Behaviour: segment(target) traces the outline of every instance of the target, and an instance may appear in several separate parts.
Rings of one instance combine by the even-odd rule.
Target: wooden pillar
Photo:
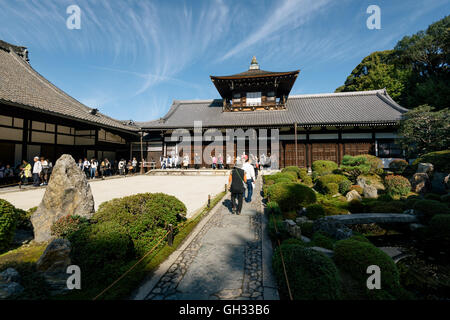
[[[141,160],[141,164],[140,173],[143,174],[144,172],[144,163],[143,146],[143,133],[141,130],[140,135],[140,148]],[[132,144],[131,145],[132,147]]]
[[[57,150],[56,152],[57,146],[57,138],[58,126],[59,125],[55,124],[55,128],[54,143],[53,160],[52,160],[54,165],[54,163],[55,163],[57,159],[56,160],[57,156]]]
[[[297,123],[294,123],[294,130],[295,146],[295,165],[298,166],[298,149],[297,132]]]
[[[95,143],[94,154],[95,160],[96,158],[98,162],[98,129],[95,129]]]
[[[342,161],[343,157],[343,149],[342,134],[342,130],[343,129],[339,128],[338,135],[338,158],[337,156],[338,161],[338,165],[340,165]]]
[[[25,118],[23,124],[22,143],[22,160],[25,160],[30,161],[30,159],[27,159],[27,153],[28,139],[29,133],[28,135],[29,120]]]
[[[310,136],[309,129],[306,134],[306,158],[307,166],[308,168],[312,168],[312,146],[310,142]]]

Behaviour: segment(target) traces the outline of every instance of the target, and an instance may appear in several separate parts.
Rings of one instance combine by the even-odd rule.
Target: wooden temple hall
[[[205,100],[174,101],[166,115],[160,119],[139,124],[144,134],[144,142],[148,161],[158,161],[161,155],[167,156],[182,152],[180,139],[174,139],[172,135],[176,129],[188,130],[193,138],[195,123],[201,123],[203,132],[212,129],[220,130],[224,136],[227,129],[253,129],[257,132],[267,131],[269,139],[273,128],[278,130],[278,143],[272,151],[274,145],[267,141],[268,151],[278,153],[279,167],[295,165],[308,168],[316,160],[331,160],[339,163],[345,155],[373,154],[385,160],[386,166],[390,159],[403,157],[402,151],[395,143],[397,125],[403,113],[409,111],[396,103],[387,93],[385,89],[371,91],[323,94],[290,95],[291,90],[300,72],[299,70],[284,72],[273,72],[261,70],[254,56],[249,69],[244,72],[227,76],[210,76],[221,98]],[[261,155],[250,142],[251,137],[246,137],[245,154]],[[193,141],[190,153],[190,163],[194,164],[194,153],[201,149],[195,149]],[[233,157],[237,155],[238,138],[232,138],[235,147],[231,151]],[[223,138],[224,162],[226,153],[231,153],[226,146],[229,141]],[[201,144],[203,149],[209,145],[211,140],[204,136]]]
[[[204,133],[214,128],[223,134],[231,129],[256,132],[257,137],[230,137],[222,142],[224,147],[224,162],[228,153],[236,157],[238,146],[243,147],[246,154],[261,155],[261,143],[266,134],[270,140],[263,143],[267,145],[266,155],[277,153],[279,167],[297,165],[309,168],[314,160],[324,159],[340,162],[344,154],[355,155],[369,153],[385,159],[402,157],[402,152],[395,144],[396,128],[403,113],[407,111],[392,100],[384,89],[375,91],[343,93],[300,95],[289,95],[300,70],[285,72],[272,72],[261,70],[255,57],[247,71],[229,76],[210,76],[219,94],[215,100],[174,101],[166,115],[159,119],[147,122],[119,121],[81,103],[64,92],[34,70],[30,63],[27,48],[0,41],[0,162],[16,166],[24,159],[32,162],[33,156],[44,156],[54,161],[63,153],[72,154],[75,159],[87,157],[106,158],[112,161],[134,157],[145,162],[154,162],[158,168],[160,157],[182,153],[181,143],[185,143],[184,138],[174,140],[172,135],[178,128],[194,136],[195,124],[201,123],[200,138],[193,139],[190,154],[190,167],[194,166],[195,153],[210,147],[211,141]],[[202,156],[202,165],[209,167],[207,160]],[[252,144],[250,139],[257,139],[258,145]],[[231,151],[226,145],[233,146]]]
[[[99,159],[107,158],[113,161],[122,157],[129,160],[132,141],[139,141],[139,128],[130,123],[116,120],[101,113],[96,109],[87,107],[58,88],[33,69],[28,58],[28,52],[26,48],[13,45],[0,40],[0,162],[15,166],[23,160],[32,161],[34,156],[44,156],[54,162],[61,154],[70,153],[76,160],[86,157],[90,158],[95,157]]]

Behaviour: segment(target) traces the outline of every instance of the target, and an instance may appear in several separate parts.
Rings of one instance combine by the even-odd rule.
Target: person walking
[[[245,190],[245,184],[247,180],[246,175],[244,170],[235,166],[231,172],[229,176],[229,182],[231,195],[232,209],[232,213],[235,214],[240,215],[241,213],[243,201],[243,197]],[[237,204],[235,203],[237,199]]]
[[[103,181],[105,179],[106,169],[105,159],[102,161],[101,162],[99,168],[99,174]]]
[[[132,162],[132,166],[133,168],[132,171],[134,175],[137,171],[137,165],[138,163],[136,157],[133,157]]]
[[[118,168],[120,176],[121,175],[125,175],[126,163],[124,159],[121,159],[118,164]]]
[[[33,174],[33,186],[38,187],[40,184],[40,177],[42,170],[42,165],[40,161],[38,156],[36,156],[34,157]]]
[[[21,185],[24,184],[28,184],[29,180],[32,176],[32,171],[31,173],[32,168],[30,164],[25,160],[24,161],[23,159],[22,164],[20,167],[20,175],[19,188],[21,188]]]
[[[90,162],[90,177],[91,179],[95,179],[95,177],[98,165],[98,161],[94,158],[92,158]]]
[[[84,158],[83,166],[83,170],[85,174],[87,179],[89,179],[90,173],[89,171],[90,167],[90,163],[87,158]]]
[[[49,184],[47,183],[48,173],[48,164],[44,157],[41,157],[40,160],[42,168],[42,170],[40,174],[41,186]]]
[[[244,166],[243,164],[242,168],[245,172],[247,179],[246,181],[247,185],[247,195],[246,202],[251,202],[252,198],[254,183],[256,181],[255,172],[254,168],[251,163],[252,162],[250,158],[246,156],[244,162],[245,160]]]
[[[82,172],[83,170],[83,160],[81,159],[80,158],[77,164],[77,166]]]

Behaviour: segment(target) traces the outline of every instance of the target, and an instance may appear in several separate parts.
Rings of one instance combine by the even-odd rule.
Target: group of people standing
[[[106,158],[100,162],[95,158],[88,160],[89,158],[79,159],[77,165],[81,171],[83,171],[88,179],[95,179],[97,176],[103,179],[107,176],[110,176],[118,174],[121,175],[136,173],[137,171],[138,162],[134,156],[133,159],[128,161],[124,160],[123,158],[118,161],[117,160],[112,163]]]
[[[211,169],[230,169],[233,164],[240,166],[245,165],[246,159],[250,159],[253,164],[258,170],[271,169],[277,169],[278,161],[277,156],[268,154],[269,155],[262,154],[259,158],[251,153],[248,157],[244,152],[242,155],[234,157],[229,154],[226,154],[225,160],[222,154],[214,155],[210,157]],[[186,169],[190,168],[191,162],[190,156],[186,154],[181,156],[174,154],[167,156],[161,156],[159,161],[162,169]],[[201,157],[195,152],[193,168],[200,169]]]

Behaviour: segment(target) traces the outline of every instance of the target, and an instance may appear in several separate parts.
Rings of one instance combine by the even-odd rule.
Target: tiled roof
[[[402,114],[408,111],[393,101],[384,89],[383,90],[308,95],[290,95],[285,110],[271,111],[222,112],[222,100],[175,101],[166,115],[161,119],[139,124],[143,129],[186,128],[192,128],[195,121],[202,121],[202,127],[284,126],[289,126],[296,123],[300,126],[329,125],[372,125],[395,124],[401,119]]]
[[[249,77],[249,78],[253,77],[272,76],[279,76],[295,74],[299,73],[299,70],[294,71],[282,72],[274,72],[257,69],[253,69],[236,74],[227,76],[211,76],[211,78],[222,79],[243,78]]]
[[[0,102],[31,108],[35,110],[69,118],[75,120],[86,122],[105,127],[134,132],[140,130],[135,126],[131,126],[109,117],[101,113],[91,114],[91,109],[70,96],[60,89],[55,86],[34,70],[26,60],[26,57],[17,55],[25,48],[11,45],[1,40],[0,45]]]

